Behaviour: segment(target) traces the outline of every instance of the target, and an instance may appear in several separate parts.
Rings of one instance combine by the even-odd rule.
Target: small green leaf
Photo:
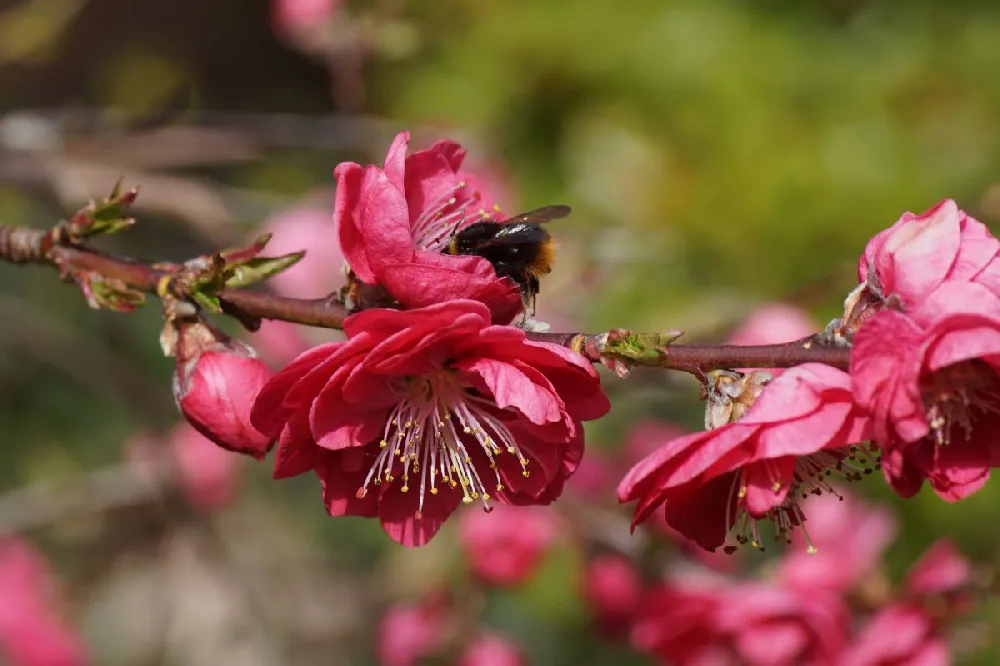
[[[215,313],[221,312],[221,302],[217,296],[200,291],[196,291],[190,295],[199,305],[208,310]]]
[[[225,286],[233,288],[238,287],[243,287],[263,281],[285,270],[300,261],[305,255],[305,250],[277,257],[263,257],[251,259],[243,263],[233,266],[228,270],[231,274],[225,281]]]

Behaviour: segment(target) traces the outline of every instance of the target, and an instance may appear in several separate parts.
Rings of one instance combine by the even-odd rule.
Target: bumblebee
[[[551,236],[541,225],[547,222],[565,217],[572,211],[568,205],[552,205],[526,212],[502,221],[486,220],[474,223],[456,232],[443,252],[453,255],[471,255],[485,258],[491,263],[499,277],[508,277],[519,285],[526,310],[530,303],[533,312],[536,295],[539,290],[539,277],[550,272],[554,257],[554,242]]]

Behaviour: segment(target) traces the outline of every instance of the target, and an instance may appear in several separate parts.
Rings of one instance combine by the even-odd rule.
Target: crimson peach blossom
[[[942,498],[954,501],[980,490],[1000,456],[996,435],[1000,430],[1000,418],[995,407],[1000,396],[1000,301],[984,286],[972,283],[943,283],[906,314],[889,309],[878,313],[858,331],[851,356],[851,374],[855,401],[871,415],[874,436],[884,450],[882,469],[891,486],[905,498],[916,493],[925,479]]]
[[[324,344],[302,354],[261,389],[252,413],[252,423],[262,432],[279,440],[275,464],[276,479],[314,470],[323,484],[325,504],[330,515],[378,516],[389,537],[413,547],[427,543],[459,504],[480,503],[486,510],[495,502],[518,505],[548,504],[558,497],[584,452],[582,421],[601,417],[610,409],[594,368],[578,354],[555,345],[528,341],[522,329],[491,325],[490,310],[477,301],[457,300],[420,309],[406,311],[370,309],[348,318],[343,325],[347,341]]]
[[[822,364],[805,364],[791,369],[772,381],[740,420],[709,431],[697,432],[670,440],[632,468],[619,485],[618,492],[620,502],[638,502],[633,516],[633,527],[647,519],[652,512],[663,506],[668,524],[709,551],[727,543],[727,549],[736,546],[728,540],[731,531],[736,543],[760,544],[755,522],[765,519],[775,522],[780,534],[785,536],[804,519],[797,501],[806,494],[831,489],[825,473],[834,471],[847,480],[857,478],[873,464],[865,448],[856,445],[869,437],[868,418],[853,404],[848,374]]]
[[[416,308],[458,299],[472,299],[488,305],[495,323],[509,323],[521,309],[520,289],[508,278],[498,278],[491,264],[481,257],[448,255],[442,252],[453,234],[464,226],[483,219],[498,219],[499,213],[481,180],[461,169],[466,152],[459,144],[449,140],[438,141],[431,148],[406,156],[410,135],[404,131],[396,135],[382,167],[345,162],[336,167],[335,176],[338,184],[334,212],[341,248],[354,274],[364,283],[382,285],[403,307]]]

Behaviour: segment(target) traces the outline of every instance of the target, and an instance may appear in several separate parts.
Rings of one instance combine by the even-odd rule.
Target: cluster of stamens
[[[921,388],[925,411],[935,445],[944,446],[951,442],[953,431],[956,427],[961,428],[967,440],[971,437],[976,413],[1000,413],[1000,383],[990,367],[976,360],[946,367],[930,376]]]
[[[733,553],[741,546],[748,546],[764,551],[757,525],[764,520],[772,522],[775,526],[774,540],[790,543],[792,531],[799,529],[808,544],[808,552],[816,552],[805,527],[805,517],[799,503],[810,495],[832,494],[839,499],[844,500],[830,480],[835,477],[844,482],[859,481],[881,467],[881,458],[878,448],[873,444],[856,444],[846,448],[825,450],[797,459],[789,490],[781,504],[772,508],[763,519],[754,518],[742,506],[749,488],[743,483],[743,472],[738,472],[734,476],[727,505],[726,525],[733,524],[728,534],[736,543],[727,542],[723,547],[725,553]],[[776,492],[782,490],[781,480],[775,482],[772,488]],[[735,517],[731,514],[734,508],[738,511]]]
[[[495,205],[489,210],[483,207],[481,194],[477,191],[469,191],[467,181],[457,181],[454,186],[424,208],[419,218],[414,222],[412,232],[416,248],[432,252],[441,252],[446,248],[452,236],[466,226],[475,222],[494,220],[500,212],[500,207]]]
[[[397,483],[398,492],[419,492],[417,518],[421,518],[426,498],[442,491],[461,492],[463,504],[482,500],[485,510],[490,511],[491,492],[504,490],[497,459],[505,453],[516,457],[524,477],[529,477],[528,461],[508,428],[490,412],[496,405],[483,397],[470,393],[453,373],[446,372],[413,378],[406,387],[405,396],[392,410],[379,443],[379,451],[357,496],[362,499],[369,491],[370,486]]]

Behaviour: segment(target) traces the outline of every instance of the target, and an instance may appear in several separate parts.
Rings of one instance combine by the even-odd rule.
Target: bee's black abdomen
[[[539,290],[538,274],[548,272],[552,253],[552,240],[548,232],[535,222],[514,222],[509,224],[487,221],[472,223],[456,234],[445,251],[449,254],[479,256],[489,261],[499,277],[507,277],[519,285],[526,303],[532,303]]]

